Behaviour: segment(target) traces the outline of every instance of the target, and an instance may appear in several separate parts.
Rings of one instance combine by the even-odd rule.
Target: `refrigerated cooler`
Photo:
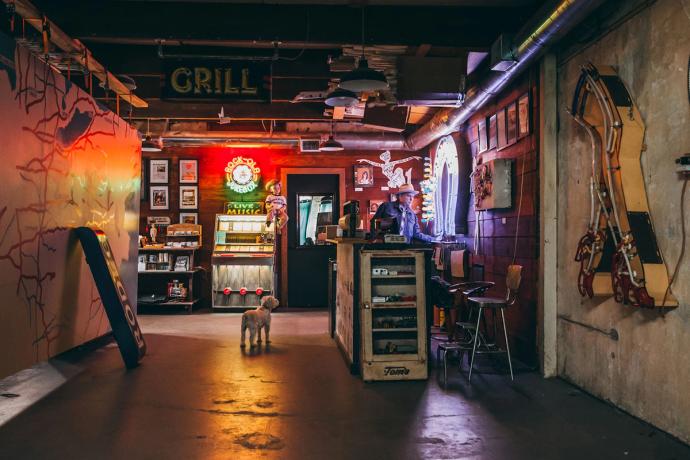
[[[361,368],[362,376],[365,381],[380,380],[393,380],[426,379],[428,375],[427,352],[425,285],[425,255],[420,251],[390,250],[365,250],[360,253],[361,316]]]
[[[217,309],[232,309],[240,311],[258,307],[261,297],[274,294],[275,284],[274,261],[274,234],[272,226],[266,226],[266,215],[230,215],[220,214],[216,216],[214,248],[212,259],[212,306]]]

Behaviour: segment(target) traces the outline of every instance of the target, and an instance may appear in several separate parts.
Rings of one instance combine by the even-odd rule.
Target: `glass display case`
[[[212,290],[213,308],[219,308],[244,310],[258,307],[261,296],[274,294],[275,279],[274,268],[274,234],[273,227],[266,224],[267,215],[230,215],[218,214],[216,218],[215,226],[214,249],[212,257]]]
[[[413,251],[366,251],[362,251],[360,268],[361,286],[362,375],[365,380],[394,380],[423,379],[427,378],[427,353],[424,254]]]

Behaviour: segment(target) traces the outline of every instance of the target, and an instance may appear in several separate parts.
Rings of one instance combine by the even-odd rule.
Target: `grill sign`
[[[205,62],[179,62],[169,65],[166,69],[165,97],[173,99],[202,99],[247,100],[268,100],[268,93],[265,83],[270,77],[270,69],[269,64],[243,61],[211,63]]]

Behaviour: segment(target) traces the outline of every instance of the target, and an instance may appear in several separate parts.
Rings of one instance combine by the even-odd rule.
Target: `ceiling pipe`
[[[300,138],[325,138],[329,133],[291,132],[275,132],[271,133],[250,131],[246,132],[229,131],[225,132],[219,131],[202,132],[188,131],[168,131],[161,135],[164,145],[170,145],[217,144],[221,145],[233,141],[240,142],[254,140],[260,140],[268,143],[283,144],[292,142],[297,143]],[[345,150],[405,150],[405,139],[401,134],[391,133],[337,133],[335,139],[342,144]]]
[[[405,139],[405,150],[420,150],[439,138],[456,130],[519,75],[540,58],[548,48],[560,39],[597,7],[603,0],[561,0],[545,16],[538,14],[527,24],[536,24],[522,29],[515,37],[513,52],[517,63],[504,72],[489,71],[485,77],[468,90],[462,106],[458,108],[444,109],[436,113],[432,119]]]

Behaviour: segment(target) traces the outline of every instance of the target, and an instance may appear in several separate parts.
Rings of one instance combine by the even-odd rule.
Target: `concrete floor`
[[[114,344],[97,350],[77,362],[84,370],[50,395],[0,428],[0,459],[240,459],[244,458],[289,459],[601,459],[690,459],[690,448],[645,424],[581,392],[561,380],[544,380],[534,373],[519,373],[514,384],[501,374],[477,374],[470,386],[455,366],[448,389],[441,388],[434,377],[424,382],[398,382],[367,384],[349,374],[334,343],[325,332],[328,323],[324,312],[274,313],[271,348],[244,352],[239,348],[239,314],[152,315],[139,317],[150,349],[140,368],[126,372]]]

